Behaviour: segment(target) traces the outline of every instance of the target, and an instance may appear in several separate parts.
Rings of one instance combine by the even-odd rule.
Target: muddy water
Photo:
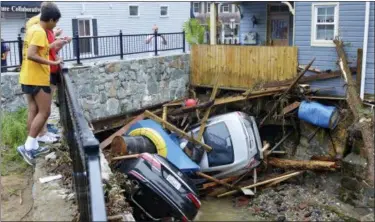
[[[196,221],[259,221],[259,218],[252,216],[247,207],[236,207],[234,203],[234,199],[229,197],[230,198],[207,198],[201,199],[201,208],[195,220]]]

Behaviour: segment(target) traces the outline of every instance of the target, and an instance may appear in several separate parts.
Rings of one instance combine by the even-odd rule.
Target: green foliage
[[[19,170],[23,170],[27,166],[22,159],[22,157],[17,153],[16,147],[24,143],[27,136],[27,110],[23,108],[18,110],[17,112],[7,112],[3,113],[0,117],[1,137],[1,165],[1,175],[6,175],[10,171],[15,168]]]
[[[183,28],[185,32],[186,36],[186,39],[189,44],[203,44],[204,40],[205,28],[200,24],[199,20],[195,19],[190,19],[184,23]]]

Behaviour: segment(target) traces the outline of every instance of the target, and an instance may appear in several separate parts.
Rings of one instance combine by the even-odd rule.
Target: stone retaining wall
[[[190,63],[188,54],[170,56],[130,60],[124,60],[112,62],[96,63],[89,66],[69,68],[69,73],[76,87],[76,92],[79,96],[79,101],[84,111],[86,117],[92,120],[98,119],[129,112],[185,96],[189,79]]]
[[[99,119],[115,115],[129,112],[171,100],[183,97],[186,93],[189,80],[190,66],[189,54],[177,54],[179,55],[162,56],[150,58],[86,63],[86,66],[73,66],[67,67],[70,75],[75,85],[77,96],[87,118],[91,120]],[[26,107],[26,101],[22,94],[20,86],[18,82],[19,77],[19,73],[3,73],[1,76],[1,108],[8,111],[14,111],[21,107]]]
[[[23,96],[19,82],[19,73],[2,73],[1,76],[1,89],[0,87],[1,95],[1,109],[4,111],[8,111],[12,112],[22,107],[26,107],[27,103],[25,97]]]

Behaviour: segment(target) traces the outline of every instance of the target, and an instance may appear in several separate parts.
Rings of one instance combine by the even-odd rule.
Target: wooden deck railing
[[[243,89],[251,88],[257,84],[291,79],[296,76],[298,63],[297,60],[297,47],[281,47],[259,46],[246,46],[224,45],[193,45],[191,52],[191,84],[195,86],[213,86],[214,78],[219,72],[224,72],[220,81],[220,86],[224,88]]]

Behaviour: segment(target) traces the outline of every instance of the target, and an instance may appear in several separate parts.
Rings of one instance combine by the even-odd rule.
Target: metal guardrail
[[[118,35],[80,37],[76,34],[69,45],[64,46],[59,53],[60,57],[65,61],[76,61],[77,64],[81,64],[82,60],[94,59],[118,56],[122,59],[127,55],[146,53],[151,53],[156,55],[161,51],[181,50],[185,53],[186,47],[185,32],[161,33],[156,32],[147,34],[136,34],[124,35],[121,30]],[[6,66],[2,67],[3,69],[18,67],[22,64],[22,53],[23,41],[19,35],[18,39],[13,41],[3,41],[2,44],[5,44],[9,49]],[[150,43],[146,44],[146,39],[151,36],[154,37]],[[156,37],[160,37],[166,41],[166,45],[162,42],[158,42],[160,38],[154,38]]]
[[[61,122],[63,126],[64,135],[69,147],[70,155],[73,162],[73,181],[77,199],[80,216],[80,221],[107,221],[106,211],[104,197],[103,186],[101,176],[99,148],[99,143],[92,132],[89,128],[87,120],[84,117],[83,112],[78,102],[72,81],[65,68],[60,76],[61,76],[61,81],[58,85],[58,99],[60,104],[59,109]]]

